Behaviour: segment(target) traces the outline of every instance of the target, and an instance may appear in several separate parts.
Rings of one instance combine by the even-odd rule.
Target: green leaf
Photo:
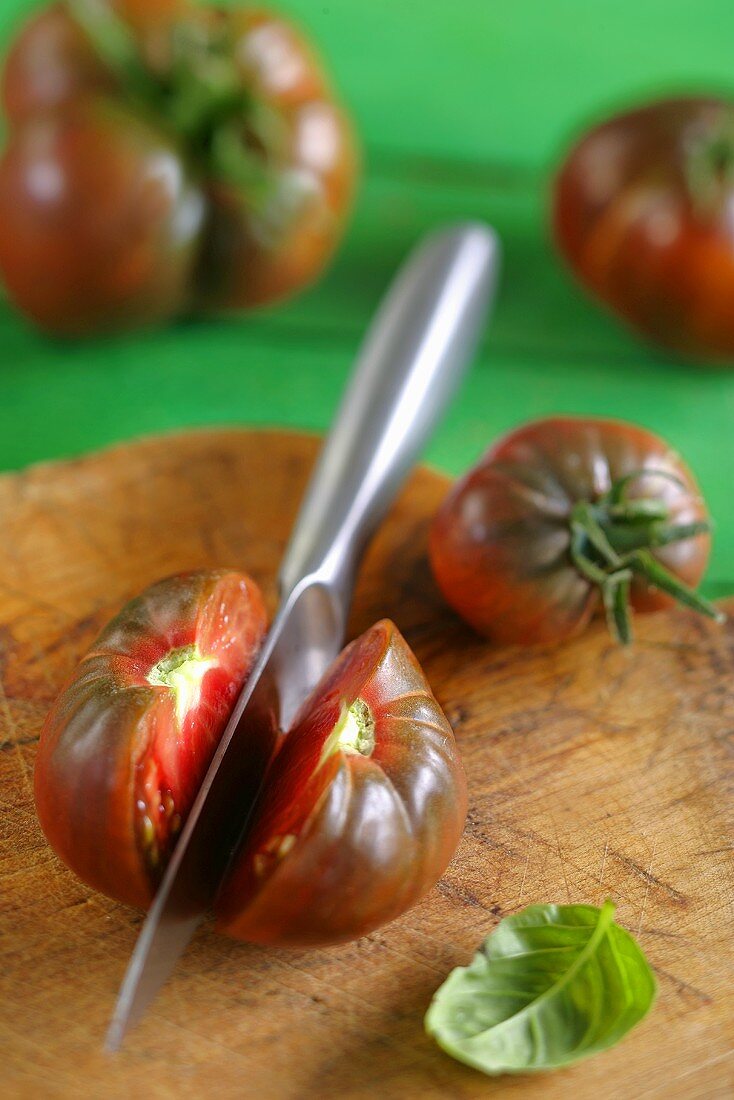
[[[562,1067],[614,1045],[647,1014],[656,996],[656,981],[647,960],[633,937],[613,921],[615,905],[608,900],[602,908],[585,905],[563,906],[547,905],[531,906],[503,920],[488,937],[470,965],[455,969],[436,993],[425,1019],[426,1030],[448,1054],[490,1075],[547,1070]]]

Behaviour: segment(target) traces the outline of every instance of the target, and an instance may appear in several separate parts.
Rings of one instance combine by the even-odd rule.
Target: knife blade
[[[246,829],[279,729],[287,729],[296,711],[342,647],[357,566],[366,545],[448,402],[474,353],[496,288],[499,248],[495,232],[479,223],[434,232],[412,252],[390,287],[361,348],[356,367],[310,481],[279,574],[281,605],[253,670],[238,699],[144,923],[123,980],[105,1045],[115,1051],[161,987],[212,905],[228,865]]]

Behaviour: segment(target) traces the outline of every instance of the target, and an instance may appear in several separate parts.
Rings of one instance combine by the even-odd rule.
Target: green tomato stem
[[[666,471],[647,469],[633,472],[620,479],[597,502],[580,501],[573,506],[570,519],[570,557],[580,574],[600,589],[608,626],[614,638],[626,646],[632,639],[630,596],[632,581],[637,576],[672,596],[680,603],[719,622],[726,618],[713,605],[695,592],[654,557],[650,550],[708,533],[711,526],[706,520],[683,524],[669,524],[669,511],[664,501],[654,498],[627,498],[627,491],[631,483],[641,477],[660,476],[681,485],[680,479]]]
[[[656,587],[672,596],[679,602],[708,617],[720,623],[726,621],[726,616],[712,604],[682,582],[669,571],[647,550],[637,550],[630,560],[630,567]]]
[[[67,0],[68,9],[73,19],[82,30],[100,59],[120,81],[124,88],[134,96],[146,101],[157,96],[157,85],[143,63],[134,36],[126,23],[105,3],[95,0]]]
[[[225,183],[239,193],[253,221],[253,232],[269,243],[281,239],[307,199],[282,168],[287,156],[288,135],[282,117],[265,103],[253,97],[242,78],[235,59],[235,45],[228,22],[183,20],[170,27],[166,63],[153,73],[147,66],[131,28],[102,0],[67,0],[71,15],[84,32],[98,56],[119,81],[121,92],[137,107],[156,117],[181,143],[186,153],[204,174]]]

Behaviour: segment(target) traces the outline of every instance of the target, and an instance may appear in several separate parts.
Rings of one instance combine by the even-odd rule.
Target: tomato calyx
[[[68,10],[73,20],[81,29],[103,64],[119,79],[131,96],[145,102],[156,95],[156,86],[154,80],[143,63],[130,28],[107,4],[98,0],[67,0]]]
[[[708,218],[726,197],[726,191],[734,180],[734,112],[722,107],[713,116],[707,125],[696,130],[687,141],[685,168],[687,182],[694,210],[703,218]]]
[[[244,84],[236,62],[234,37],[225,13],[201,10],[198,17],[175,22],[169,29],[164,47],[151,58],[146,57],[128,24],[101,0],[67,0],[70,12],[105,65],[113,72],[131,103],[159,119],[176,135],[194,164],[204,167],[205,173],[241,193],[255,219],[260,235],[267,241],[285,231],[304,200],[305,182],[295,173],[279,170],[287,140],[283,121],[263,101],[254,97]]]
[[[625,645],[632,641],[630,606],[630,587],[636,576],[667,593],[682,604],[719,622],[724,622],[725,615],[662,565],[651,550],[710,532],[710,523],[703,521],[685,524],[671,523],[668,508],[660,497],[628,497],[628,489],[633,482],[643,477],[661,477],[680,484],[679,479],[666,470],[642,469],[617,480],[606,493],[595,502],[579,501],[572,508],[570,519],[571,536],[570,553],[574,565],[585,578],[600,587],[608,626],[615,640]]]

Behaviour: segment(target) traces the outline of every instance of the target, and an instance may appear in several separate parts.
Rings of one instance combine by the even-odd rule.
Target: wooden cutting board
[[[731,737],[734,724],[733,629],[723,630],[681,612],[638,620],[639,642],[629,654],[613,647],[601,625],[575,644],[549,651],[498,650],[473,636],[441,605],[424,559],[427,523],[446,489],[446,479],[426,469],[416,472],[370,551],[356,598],[352,634],[384,615],[394,618],[412,644],[457,733],[468,771],[471,803],[467,830],[455,859],[437,888],[405,917],[361,941],[331,950],[282,951],[238,944],[204,930],[120,1056],[101,1053],[102,1037],[142,916],[87,890],[50,853],[34,817],[31,776],[39,727],[56,690],[105,621],[138,589],[172,571],[209,566],[241,566],[252,572],[275,604],[274,576],[317,445],[312,438],[268,432],[221,431],[159,437],[0,479],[0,770],[0,953],[0,1042],[3,1097],[244,1097],[248,1098],[513,1096],[555,1098],[731,1097],[733,1043]],[[618,920],[638,936],[659,977],[659,1002],[649,1018],[615,1050],[557,1074],[490,1080],[446,1058],[424,1035],[421,1021],[432,994],[452,967],[465,962],[501,916],[532,902],[601,902],[609,895],[618,902]]]

